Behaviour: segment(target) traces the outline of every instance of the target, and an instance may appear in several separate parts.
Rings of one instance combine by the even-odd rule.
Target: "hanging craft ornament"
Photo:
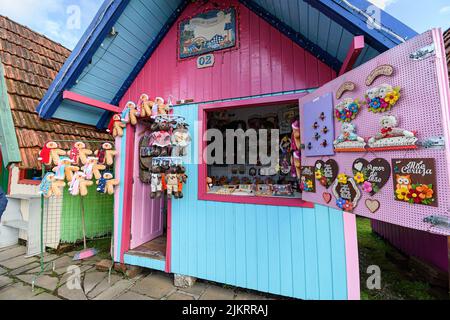
[[[436,207],[438,207],[437,190],[437,181],[435,165],[435,158],[418,158],[416,159],[392,159],[393,172],[394,176],[394,180],[395,200],[412,204],[418,204]]]
[[[353,178],[349,178],[346,174],[339,174],[337,179],[334,183],[332,187],[333,194],[336,199],[336,206],[346,212],[352,212],[356,208],[361,197],[361,194]]]
[[[350,91],[354,91],[356,87],[355,83],[349,81],[342,84],[339,88],[336,93],[336,99],[340,99],[345,92]]]
[[[398,119],[394,116],[383,116],[380,120],[380,124],[381,128],[380,132],[373,137],[369,139],[368,144],[371,149],[397,150],[402,149],[417,149],[416,144],[418,140],[415,133],[410,131],[398,128]]]
[[[394,72],[394,67],[390,65],[381,65],[373,70],[369,75],[366,80],[366,84],[367,86],[371,86],[376,79],[381,76],[392,76]]]
[[[62,188],[64,188],[66,184],[65,182],[58,180],[55,178],[55,174],[51,172],[48,172],[44,177],[41,182],[39,186],[39,193],[43,195],[47,199],[53,196],[58,197],[62,196]]]
[[[188,154],[187,150],[189,145],[190,145],[192,140],[188,129],[188,124],[184,123],[179,123],[177,126],[176,130],[174,130],[171,136],[171,141],[173,148],[172,152],[172,156],[177,157],[183,157],[187,155]]]
[[[354,152],[365,151],[366,143],[364,139],[356,134],[356,126],[351,123],[342,123],[342,130],[338,138],[334,142],[335,152]]]
[[[316,188],[314,176],[314,170],[315,168],[311,166],[305,166],[301,168],[300,189],[304,192],[314,193],[316,192]]]
[[[400,93],[401,87],[394,87],[388,84],[384,84],[368,90],[365,96],[365,102],[368,107],[369,111],[375,113],[382,113],[391,110],[396,104],[400,98]]]
[[[327,189],[331,186],[336,179],[338,174],[339,168],[338,163],[333,159],[331,159],[325,162],[320,160],[315,163],[315,177],[320,183],[323,186]]]
[[[64,181],[66,179],[67,181],[71,181],[73,177],[74,172],[77,172],[81,169],[77,166],[73,166],[73,162],[75,162],[66,156],[61,156],[57,166],[52,169],[52,170],[55,174],[55,179]]]
[[[118,152],[114,149],[112,144],[108,142],[106,142],[101,145],[100,149],[99,149],[94,152],[94,154],[98,159],[98,163],[103,165],[105,164],[111,167],[114,163],[114,159]]]
[[[93,185],[93,181],[86,180],[86,175],[82,172],[78,172],[74,174],[73,178],[69,184],[69,192],[72,196],[76,196],[80,195],[84,197],[88,195],[88,187]]]
[[[137,123],[137,120],[138,112],[136,104],[132,101],[128,101],[126,105],[122,112],[121,116],[121,120],[125,123],[131,123],[134,127]]]
[[[361,185],[364,192],[368,193],[372,196],[379,192],[386,184],[389,180],[391,175],[391,167],[388,161],[384,159],[380,158],[375,159],[370,162],[362,158],[360,158],[354,161],[352,171],[353,171],[354,179],[357,184]]]
[[[126,128],[126,124],[122,121],[121,114],[114,114],[108,126],[107,132],[113,133],[112,134],[114,138],[119,137],[123,137],[124,132],[123,131],[124,128]]]
[[[139,102],[137,108],[138,112],[140,117],[144,118],[152,116],[152,110],[154,103],[154,101],[151,101],[148,95],[146,94],[142,94],[140,97]]]
[[[341,102],[335,107],[335,115],[337,120],[341,122],[350,122],[356,118],[356,117],[359,113],[361,108],[359,100],[355,99],[356,100],[349,98],[345,99]]]
[[[332,195],[330,193],[326,192],[324,192],[323,195],[323,200],[324,200],[326,204],[329,204],[330,203],[332,199]]]
[[[71,150],[67,152],[68,157],[69,156],[70,160],[72,160],[75,165],[82,164],[86,164],[87,160],[87,158],[93,154],[92,150],[87,149],[86,145],[84,142],[78,141],[79,142],[75,142]]]
[[[280,159],[280,173],[283,175],[288,175],[291,170],[291,140],[288,135],[286,135],[281,139],[280,146],[280,154],[281,152]]]
[[[372,213],[376,213],[380,208],[380,206],[381,206],[379,201],[370,199],[366,199],[365,204],[368,210]]]
[[[97,181],[97,192],[101,193],[102,194],[106,194],[113,195],[114,193],[114,187],[120,184],[118,179],[114,179],[114,177],[112,173],[108,171],[106,171],[101,174],[101,178]]]
[[[57,143],[53,141],[47,141],[42,150],[40,151],[38,159],[42,164],[46,165],[50,165],[53,163],[54,165],[58,165],[60,157],[61,156],[66,155],[66,153],[64,150],[60,149]]]

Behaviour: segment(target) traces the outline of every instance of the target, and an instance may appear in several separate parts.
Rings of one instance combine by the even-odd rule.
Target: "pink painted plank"
[[[116,263],[120,261],[119,242],[119,223],[120,219],[119,214],[119,204],[121,200],[120,188],[119,187],[115,189],[114,198],[114,204],[115,202],[114,209],[114,246],[113,259]],[[115,140],[115,148],[117,152],[116,159],[121,159],[122,154],[121,145],[121,138],[117,137]],[[122,178],[120,174],[121,169],[119,160],[117,161],[115,167],[115,178],[122,182],[123,182]]]
[[[83,104],[100,109],[106,110],[111,112],[118,113],[122,111],[118,106],[113,105],[100,101],[69,91],[68,92],[67,90],[63,92],[63,99]],[[139,81],[136,82],[139,83]]]
[[[346,255],[347,284],[348,294],[348,300],[360,300],[360,282],[358,244],[357,240],[356,217],[355,215],[349,213],[343,212],[344,224],[345,249]]]

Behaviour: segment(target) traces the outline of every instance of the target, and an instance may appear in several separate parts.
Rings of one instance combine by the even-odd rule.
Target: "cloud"
[[[368,1],[380,8],[384,10],[387,7],[392,4],[396,2],[398,0],[370,0]]]
[[[445,6],[441,8],[439,12],[442,14],[446,14],[450,13],[450,6]]]
[[[68,48],[73,49],[98,10],[103,0],[81,0],[77,1],[69,0],[42,0],[38,1],[32,0],[0,0],[0,14],[6,16],[15,21],[29,27],[35,31],[43,34],[49,38],[64,45]],[[75,19],[79,20],[75,28],[68,23],[69,19]],[[79,10],[74,11],[69,9],[75,5]]]

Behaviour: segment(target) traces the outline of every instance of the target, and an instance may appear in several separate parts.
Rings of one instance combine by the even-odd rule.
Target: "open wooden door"
[[[383,53],[361,66],[337,78],[300,100],[302,143],[305,147],[302,157],[302,165],[315,173],[313,177],[303,177],[315,182],[315,192],[303,192],[303,199],[312,202],[397,225],[438,234],[449,235],[450,230],[438,225],[435,221],[450,220],[450,143],[449,82],[442,33],[437,29],[433,29]]]
[[[152,200],[150,197],[151,190],[149,184],[145,184],[140,181],[139,174],[139,155],[136,155],[134,160],[133,185],[133,206],[131,224],[131,232],[130,249],[134,249],[162,235],[164,231],[163,214],[163,199],[158,199]],[[138,123],[136,128],[135,143],[136,148],[138,148],[141,137],[145,127]]]

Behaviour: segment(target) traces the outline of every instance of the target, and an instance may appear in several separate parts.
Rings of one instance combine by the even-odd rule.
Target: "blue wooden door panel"
[[[270,293],[305,299],[347,299],[347,287],[343,217],[342,212],[321,206],[309,209],[198,201],[197,187],[198,181],[198,165],[186,164],[189,179],[184,189],[185,198],[172,201],[172,272]],[[186,117],[193,137],[197,126],[197,105],[175,107],[175,114]]]

